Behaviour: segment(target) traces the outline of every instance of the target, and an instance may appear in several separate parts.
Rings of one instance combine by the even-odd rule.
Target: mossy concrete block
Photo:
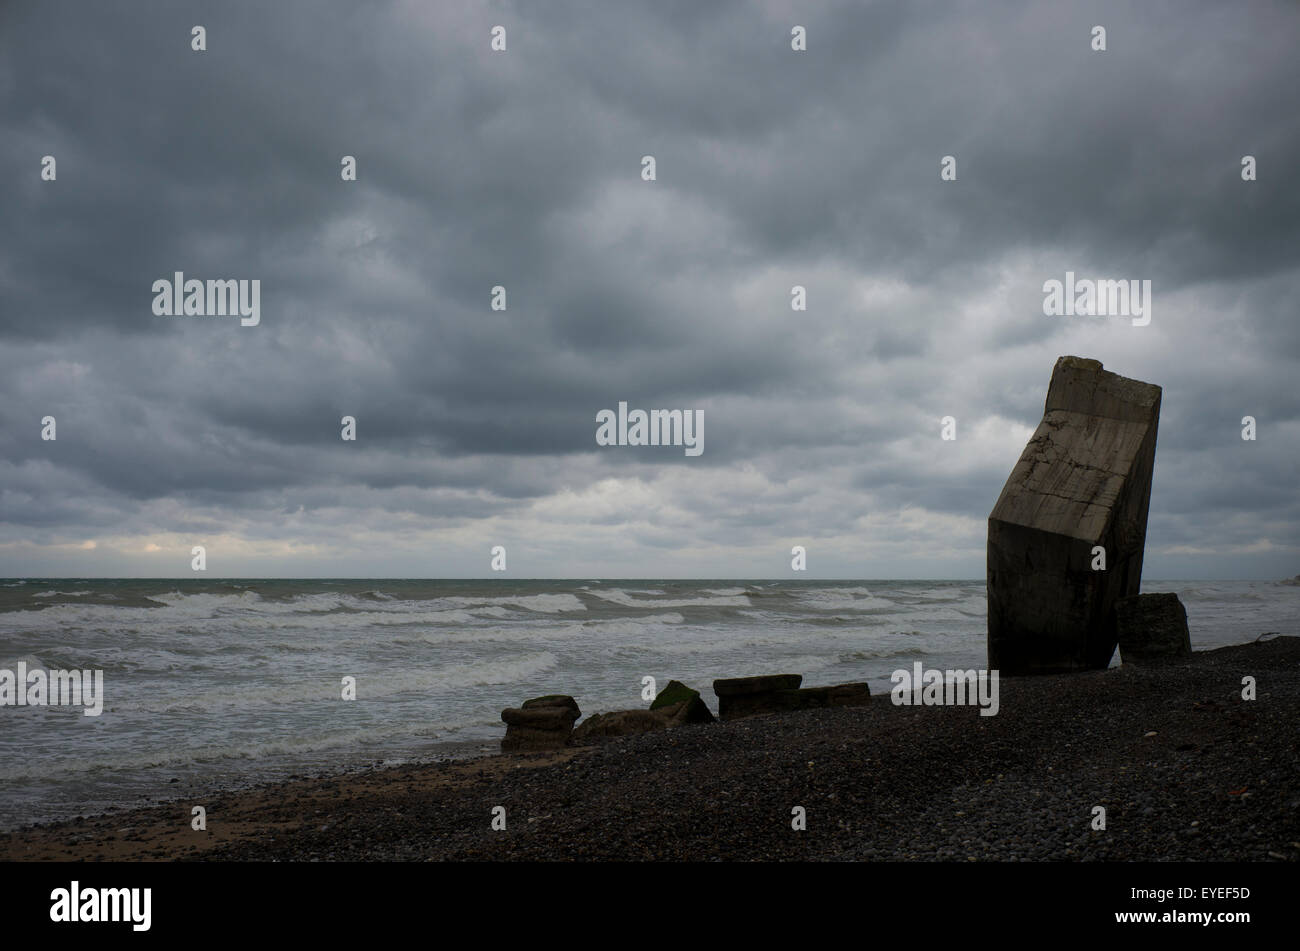
[[[705,723],[714,721],[714,717],[698,691],[685,685],[673,679],[655,698],[650,707],[652,711],[684,705],[677,715],[683,723]]]

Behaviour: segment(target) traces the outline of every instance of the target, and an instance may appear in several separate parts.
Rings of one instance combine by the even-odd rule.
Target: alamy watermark
[[[56,888],[50,894],[51,903],[50,920],[57,923],[98,922],[129,922],[135,932],[149,931],[151,926],[151,888],[83,888],[77,880],[73,880],[68,888]]]
[[[260,322],[260,279],[212,280],[185,279],[183,272],[174,272],[174,280],[160,279],[153,282],[152,290],[155,295],[152,307],[155,316],[241,316],[241,326],[257,326]]]
[[[684,446],[686,456],[700,456],[704,448],[703,425],[703,410],[649,410],[634,409],[629,412],[627,402],[619,401],[618,410],[602,409],[596,415],[596,421],[599,425],[596,432],[596,444],[602,446]]]
[[[54,706],[77,705],[84,706],[84,716],[99,716],[103,709],[103,670],[47,670],[37,667],[29,670],[26,661],[19,661],[14,669],[0,668],[0,706]]]
[[[980,705],[980,716],[995,716],[999,709],[999,672],[995,670],[952,670],[926,669],[919,661],[914,663],[912,671],[896,669],[891,676],[891,700],[894,705]]]
[[[1142,280],[1076,279],[1074,271],[1067,271],[1064,282],[1052,278],[1043,284],[1044,299],[1043,311],[1046,316],[1088,316],[1105,317],[1109,316],[1132,317],[1132,326],[1145,326],[1150,323],[1152,299],[1151,280]]]

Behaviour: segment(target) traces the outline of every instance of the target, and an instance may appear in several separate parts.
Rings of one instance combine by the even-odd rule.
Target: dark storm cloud
[[[1300,245],[1300,123],[1294,108],[1300,16],[1289,4],[993,4],[935,9],[908,4],[734,4],[617,5],[135,4],[129,17],[92,3],[10,3],[0,13],[0,155],[6,228],[0,234],[0,476],[2,571],[19,572],[32,547],[105,539],[120,574],[144,540],[223,530],[245,540],[255,567],[259,541],[293,541],[313,570],[342,575],[406,562],[375,560],[376,538],[446,538],[447,562],[409,572],[479,573],[454,559],[481,546],[474,526],[562,555],[549,574],[620,562],[637,574],[740,574],[771,562],[789,537],[823,539],[848,574],[919,565],[978,576],[984,519],[1040,410],[1053,358],[1074,351],[1165,387],[1150,546],[1206,553],[1196,569],[1214,575],[1234,545],[1276,552],[1269,569],[1292,574],[1300,534],[1297,477]],[[1065,273],[1153,281],[1151,326],[1042,315],[1042,283]],[[706,452],[596,448],[594,414],[623,400],[637,408],[704,408]],[[260,278],[263,322],[153,316],[151,283],[179,269],[191,278]],[[939,417],[958,416],[959,441],[939,443]],[[488,50],[488,29],[507,26],[509,52]],[[1258,155],[1260,181],[1240,181],[1243,154]],[[792,24],[808,27],[809,51],[790,52]],[[358,157],[359,181],[339,181],[341,156]],[[958,181],[939,182],[939,159],[957,156]],[[339,440],[341,416],[358,418],[358,443]],[[43,154],[58,158],[58,182],[39,181]],[[807,286],[809,310],[790,311],[791,285]],[[1240,418],[1259,417],[1259,441],[1240,440]],[[1108,51],[1088,49],[1093,24],[1107,26]],[[639,180],[643,154],[657,157],[658,182]],[[189,50],[195,22],[208,28],[208,51]],[[487,307],[495,284],[508,288],[507,312]],[[58,441],[40,440],[40,418],[58,418]]]

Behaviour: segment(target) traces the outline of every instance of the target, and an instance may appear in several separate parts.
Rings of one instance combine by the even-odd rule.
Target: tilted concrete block
[[[1042,420],[1007,481],[989,519],[987,566],[989,667],[1005,674],[1051,673],[1107,667],[1117,645],[1115,602],[1139,591],[1162,389],[1105,371],[1099,361],[1067,356],[1058,359],[1051,379]],[[1105,570],[1094,570],[1095,547],[1104,548]]]

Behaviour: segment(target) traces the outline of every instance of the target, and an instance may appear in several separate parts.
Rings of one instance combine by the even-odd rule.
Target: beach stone
[[[580,715],[580,710],[574,698],[564,695],[550,695],[525,701],[521,708],[508,708],[502,711],[501,718],[507,725],[506,736],[501,740],[502,751],[552,749],[570,745],[574,723]]]
[[[715,718],[698,691],[673,679],[655,698],[650,707],[652,711],[681,705],[682,709],[678,713],[684,723],[712,723]]]
[[[1118,601],[1116,605],[1118,641],[1122,661],[1140,663],[1188,656],[1192,652],[1185,608],[1175,593],[1141,594]]]
[[[1099,361],[1064,355],[1057,361],[1049,386],[1043,418],[1011,473],[989,517],[987,554],[988,664],[1006,675],[1064,672],[1107,667],[1118,642],[1115,603],[1139,592],[1162,388],[1105,371]],[[1105,548],[1105,570],[1092,570],[1094,545]]]

